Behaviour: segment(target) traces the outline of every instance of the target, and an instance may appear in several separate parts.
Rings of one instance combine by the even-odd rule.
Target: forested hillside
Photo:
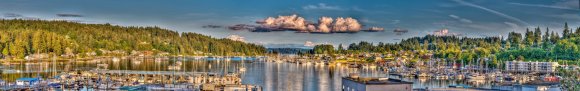
[[[342,44],[337,48],[330,46],[319,45],[314,47],[315,53],[322,54],[341,54],[364,53],[377,53],[401,55],[410,54],[417,55],[410,59],[419,59],[423,56],[429,54],[433,54],[433,57],[439,58],[443,58],[447,60],[461,61],[462,60],[468,62],[479,60],[489,60],[495,64],[501,61],[521,60],[528,61],[578,61],[580,58],[580,28],[570,29],[566,23],[564,29],[561,35],[556,32],[552,31],[548,28],[539,28],[527,29],[524,34],[513,32],[509,33],[507,37],[494,37],[474,38],[470,37],[442,36],[429,35],[422,37],[416,37],[402,40],[401,42],[395,43],[381,43],[375,44],[363,41],[359,43],[347,44],[343,49]]]
[[[130,27],[118,26],[107,24],[86,24],[63,21],[27,20],[0,20],[0,47],[2,56],[9,56],[15,58],[22,58],[28,55],[37,54],[52,54],[61,55],[66,54],[70,55],[73,54],[79,56],[86,56],[92,53],[97,55],[95,56],[104,55],[102,50],[111,51],[121,51],[127,54],[133,51],[151,51],[157,53],[167,53],[175,55],[223,55],[227,56],[236,55],[260,55],[265,53],[265,48],[259,45],[252,44],[226,39],[217,39],[212,37],[190,32],[182,33],[156,27]]]

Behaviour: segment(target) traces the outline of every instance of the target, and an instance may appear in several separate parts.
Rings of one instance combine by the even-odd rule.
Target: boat
[[[108,64],[97,64],[97,69],[107,69],[108,68]]]
[[[469,74],[471,75],[467,76],[467,79],[474,80],[485,80],[485,76],[484,75],[476,74]]]
[[[506,81],[510,82],[514,80],[514,78],[508,75],[507,75],[503,77],[504,81]]]
[[[158,57],[154,59],[156,63],[157,62],[161,62],[167,60],[169,60],[169,58],[165,57]]]
[[[548,75],[547,75],[543,77],[543,81],[554,82],[559,82],[560,80],[560,78],[556,76]]]
[[[120,61],[120,59],[116,57],[112,58],[113,63],[114,62],[116,62]]]
[[[498,82],[503,82],[504,81],[504,77],[502,76],[495,76],[494,78],[496,79],[493,81]]]
[[[402,73],[403,76],[408,77],[416,77],[416,74],[408,73],[410,72],[408,72]]]
[[[239,71],[244,72],[246,71],[246,68],[245,67],[241,67],[240,69],[239,67]]]
[[[349,66],[347,67],[352,68],[360,68],[361,66],[362,65],[354,64],[349,64]]]
[[[432,76],[427,73],[419,73],[419,75],[416,75],[418,79],[419,78],[430,78]]]
[[[181,66],[177,65],[170,65],[169,67],[168,65],[168,70],[180,70],[181,68]]]
[[[369,68],[372,69],[376,69],[378,67],[375,65],[370,65]]]
[[[142,61],[140,60],[133,60],[132,63],[134,64],[138,64],[136,65],[141,64]]]
[[[40,83],[42,79],[38,78],[20,78],[16,80],[16,85],[18,86],[31,87],[35,86]]]
[[[455,77],[455,79],[460,80],[461,80],[465,79],[465,75],[461,74],[456,74]]]
[[[450,85],[447,87],[454,88],[471,88],[471,86],[463,84],[459,84],[457,85]]]
[[[123,86],[119,88],[119,90],[130,91],[140,91],[147,90],[147,88],[143,86]]]
[[[305,65],[309,65],[313,64],[309,61],[305,62]]]
[[[446,75],[444,74],[443,74],[438,74],[434,76],[435,79],[440,80],[445,80],[450,78]]]
[[[56,89],[62,88],[63,85],[60,83],[51,83],[47,85],[52,88],[58,88]]]

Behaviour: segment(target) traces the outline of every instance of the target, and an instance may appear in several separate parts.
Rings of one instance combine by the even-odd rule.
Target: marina
[[[290,0],[141,0],[2,0],[0,4],[0,65],[0,91],[580,91],[580,21],[580,0],[356,0],[306,0],[302,1]]]
[[[542,81],[555,80],[553,79],[544,79],[552,76],[536,76],[520,74],[508,74],[499,72],[461,71],[457,72],[452,69],[442,68],[444,72],[432,70],[433,71],[421,71],[412,68],[390,67],[381,65],[357,64],[307,60],[305,59],[294,59],[282,58],[284,59],[263,58],[258,60],[254,59],[241,61],[236,58],[210,58],[185,58],[176,57],[172,58],[131,58],[120,58],[101,59],[100,61],[84,62],[69,62],[65,61],[55,62],[36,62],[32,64],[27,64],[16,65],[5,62],[4,69],[9,70],[2,74],[3,84],[1,88],[5,90],[24,89],[115,89],[167,90],[171,89],[175,90],[198,89],[196,90],[209,89],[240,89],[256,91],[290,90],[315,91],[336,91],[341,90],[341,82],[342,78],[354,74],[360,75],[362,77],[371,77],[392,79],[411,82],[412,89],[417,90],[425,89],[458,88],[508,90],[518,89],[545,88],[551,91],[559,91],[559,81],[552,81],[547,83]],[[230,59],[235,59],[238,61],[233,61]],[[174,70],[172,67],[178,67]]]

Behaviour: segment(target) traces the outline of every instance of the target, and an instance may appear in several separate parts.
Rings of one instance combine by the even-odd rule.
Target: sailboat
[[[465,78],[465,76],[463,71],[457,71],[459,72],[455,72],[455,79],[460,80],[466,79]],[[461,60],[461,64],[458,68],[462,70],[464,70],[464,60]]]
[[[474,80],[485,80],[485,76],[477,73],[473,73],[469,75],[468,74],[467,79]]]
[[[470,73],[467,77],[467,79],[474,80],[485,80],[485,76],[481,74],[474,72]],[[472,68],[474,67],[469,67]]]
[[[244,61],[244,57],[242,55],[241,59],[241,63],[242,67],[239,68],[240,73],[241,72],[245,72],[246,70],[245,66],[243,65],[245,64]]]

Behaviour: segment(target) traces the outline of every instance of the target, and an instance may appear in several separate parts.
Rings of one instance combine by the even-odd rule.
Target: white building
[[[556,71],[556,67],[557,67],[560,65],[556,62],[532,62],[514,61],[507,61],[505,67],[505,68],[507,71],[516,72],[534,72],[547,73],[551,73]]]

